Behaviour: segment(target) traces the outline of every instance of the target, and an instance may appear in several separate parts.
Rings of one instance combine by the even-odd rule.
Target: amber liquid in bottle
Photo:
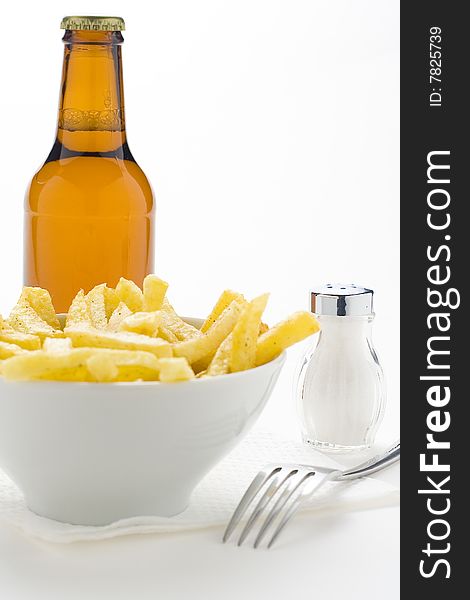
[[[146,177],[134,159],[127,144],[125,127],[121,56],[122,34],[117,31],[67,31],[64,37],[65,47],[57,135],[54,145],[45,163],[34,176],[26,193],[24,237],[24,280],[26,285],[40,286],[50,290],[57,312],[66,312],[71,301],[81,287],[87,291],[102,281],[113,287],[121,276],[131,279],[141,286],[144,276],[153,270],[154,250],[154,202],[152,190]]]

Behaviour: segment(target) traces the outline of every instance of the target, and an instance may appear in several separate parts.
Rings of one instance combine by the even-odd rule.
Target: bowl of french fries
[[[0,319],[0,466],[20,488],[30,509],[39,515],[63,522],[86,525],[104,525],[128,517],[151,515],[170,517],[186,509],[192,492],[203,476],[243,438],[263,409],[279,376],[287,347],[316,332],[320,328],[312,313],[298,312],[270,328],[262,320],[268,297],[266,293],[248,302],[241,294],[225,289],[206,319],[181,318],[167,299],[167,283],[155,275],[147,275],[142,288],[122,277],[114,289],[102,283],[88,292],[79,289],[66,315],[57,315],[49,292],[41,288],[25,287],[8,317]]]

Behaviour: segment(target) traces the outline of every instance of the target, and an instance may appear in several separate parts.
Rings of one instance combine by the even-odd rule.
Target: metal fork
[[[268,465],[259,472],[253,480],[236,508],[223,536],[223,543],[228,540],[256,497],[260,497],[238,538],[238,547],[243,543],[268,505],[272,504],[270,511],[261,526],[253,544],[254,548],[258,547],[270,529],[274,531],[267,545],[269,549],[286,525],[306,499],[316,492],[328,481],[341,481],[357,479],[372,474],[389,466],[400,459],[400,444],[398,440],[384,452],[352,468],[341,471],[322,467],[304,465],[288,464],[277,465],[273,464]],[[264,487],[264,494],[258,496]]]

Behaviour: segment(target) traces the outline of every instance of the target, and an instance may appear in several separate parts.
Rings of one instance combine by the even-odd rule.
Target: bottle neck
[[[121,51],[122,36],[120,32],[92,31],[73,31],[67,30],[63,39],[65,45],[58,119],[57,140],[64,152],[68,151],[82,153],[112,153],[122,148],[126,141]]]
[[[361,316],[334,316],[318,315],[317,317],[321,327],[321,333],[320,337],[322,341],[330,340],[331,341],[337,341],[344,345],[356,344],[358,340],[370,340],[372,332],[372,323],[375,315]]]

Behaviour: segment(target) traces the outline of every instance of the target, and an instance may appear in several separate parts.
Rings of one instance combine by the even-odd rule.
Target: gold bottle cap
[[[108,31],[121,31],[125,30],[125,22],[121,17],[99,16],[67,16],[62,19],[60,27],[61,29],[74,30]]]

